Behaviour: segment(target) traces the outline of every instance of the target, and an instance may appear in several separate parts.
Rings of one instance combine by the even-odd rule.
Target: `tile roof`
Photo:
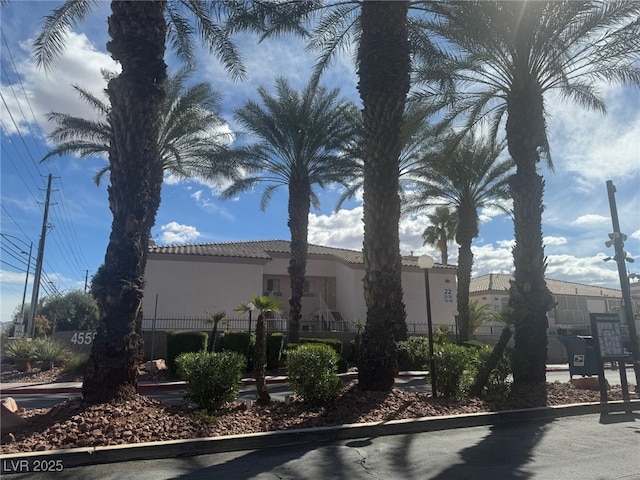
[[[161,254],[210,256],[271,260],[273,254],[290,254],[290,242],[285,240],[257,240],[251,241],[193,244],[169,245],[162,246],[156,245],[149,245],[149,254]],[[363,264],[363,253],[360,251],[309,244],[308,249],[308,256],[332,256],[350,264]],[[409,256],[402,259],[402,266],[417,267],[417,257]],[[435,264],[439,268],[448,268],[455,269],[457,266]]]
[[[575,295],[595,297],[607,296],[608,297],[621,298],[621,291],[614,289],[604,287],[587,285],[577,283],[551,279],[546,279],[547,286],[553,295]],[[471,279],[470,289],[470,293],[492,291],[503,291],[509,289],[509,282],[513,277],[507,274],[489,274],[480,276]]]

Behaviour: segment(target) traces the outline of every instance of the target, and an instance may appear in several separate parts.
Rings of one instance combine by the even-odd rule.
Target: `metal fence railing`
[[[208,322],[208,317],[185,317],[183,318],[171,318],[143,319],[142,326],[143,331],[197,330],[202,331],[212,331],[213,325]],[[303,319],[300,326],[301,333],[308,332],[357,332],[356,322],[348,320],[332,320],[318,317]],[[256,319],[257,315],[253,315],[250,328],[248,317],[236,318],[226,318],[218,324],[218,331],[255,331]],[[288,332],[288,319],[268,319],[264,320],[268,332]],[[409,323],[407,326],[409,335],[425,335],[429,332],[426,323]],[[452,333],[456,330],[453,325],[434,325],[434,329],[443,327],[447,327],[448,331]]]

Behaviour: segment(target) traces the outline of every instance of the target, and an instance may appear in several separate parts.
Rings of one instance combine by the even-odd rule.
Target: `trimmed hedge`
[[[253,366],[253,356],[255,341],[255,335],[245,332],[225,331],[221,338],[221,347],[222,351],[229,351],[239,353],[245,357],[247,364],[247,370],[252,372]]]
[[[213,352],[199,351],[201,352],[182,353],[176,360],[180,376],[186,380],[185,397],[190,399],[209,413],[213,413],[226,403],[234,400],[238,394],[240,382],[246,364],[244,356],[236,352]]]
[[[206,332],[190,331],[167,331],[166,335],[167,347],[167,365],[174,376],[177,374],[176,358],[183,353],[207,351],[208,334]]]
[[[287,358],[288,384],[296,395],[302,397],[304,402],[316,407],[323,406],[336,397],[343,384],[337,373],[337,364],[340,358],[334,350],[327,345],[320,343],[303,345],[289,352]]]
[[[340,356],[342,356],[343,346],[343,342],[339,339],[323,338],[314,338],[302,337],[299,342],[301,344],[324,344],[329,346]]]

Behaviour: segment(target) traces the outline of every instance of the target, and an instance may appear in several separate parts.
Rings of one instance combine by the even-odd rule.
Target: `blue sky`
[[[70,85],[76,83],[99,95],[105,87],[99,70],[118,68],[106,53],[108,2],[102,2],[87,20],[71,32],[66,50],[51,73],[38,70],[31,60],[31,46],[42,17],[61,2],[14,1],[0,8],[1,39],[1,170],[0,175],[2,248],[0,271],[0,321],[7,321],[23,297],[28,247],[32,242],[34,259],[41,230],[46,174],[54,174],[42,289],[44,295],[83,287],[87,271],[90,278],[102,263],[110,231],[111,217],[107,203],[106,183],[97,188],[91,179],[103,162],[99,159],[58,158],[46,164],[38,163],[49,147],[44,136],[53,129],[44,116],[53,110],[90,117],[94,113],[75,96]],[[616,263],[602,261],[614,252],[603,245],[612,229],[605,181],[612,180],[616,186],[621,230],[629,236],[624,249],[640,261],[640,91],[604,85],[599,86],[610,108],[606,117],[551,97],[547,98],[549,136],[555,168],[553,172],[541,165],[546,184],[543,230],[550,278],[618,288]],[[220,187],[195,181],[176,181],[168,177],[162,191],[162,202],[152,234],[157,243],[194,243],[265,239],[288,239],[285,190],[277,193],[264,213],[259,208],[261,189],[222,203],[217,197]],[[203,50],[194,79],[209,81],[222,96],[222,116],[234,130],[233,111],[249,98],[256,99],[259,84],[270,88],[278,75],[284,76],[298,89],[307,83],[315,56],[304,51],[304,43],[289,37],[257,44],[251,36],[238,39],[249,75],[245,82],[232,82],[215,59]],[[310,214],[309,241],[316,244],[355,249],[362,248],[362,205],[357,199],[334,211],[339,192],[335,187],[320,193],[322,208]],[[474,245],[476,275],[494,272],[509,273],[512,269],[513,225],[507,216],[495,211],[482,211],[480,234]],[[340,87],[342,95],[359,103],[356,72],[349,54],[333,63],[323,82],[330,88]],[[403,219],[400,226],[402,254],[430,253],[438,260],[440,255],[430,247],[422,246],[421,233],[428,224],[423,214]],[[456,263],[457,246],[450,246],[450,262]],[[637,262],[627,266],[630,272],[640,272]],[[27,303],[31,294],[31,276],[27,288]],[[178,66],[170,62],[170,70],[175,71]]]

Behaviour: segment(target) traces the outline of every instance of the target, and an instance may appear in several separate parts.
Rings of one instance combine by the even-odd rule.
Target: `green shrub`
[[[468,348],[450,343],[434,345],[437,379],[437,388],[438,392],[447,397],[459,397],[464,395],[468,390],[477,371],[478,355],[478,350],[474,348]]]
[[[275,370],[279,368],[282,354],[285,335],[282,333],[271,333],[267,335],[267,370]]]
[[[43,370],[50,370],[54,365],[58,365],[65,362],[71,358],[72,354],[71,350],[64,344],[50,337],[44,337],[36,339],[32,342],[34,345],[34,354],[35,360],[43,362]]]
[[[75,377],[79,376],[83,376],[85,371],[88,359],[88,355],[84,353],[75,353],[64,363],[64,367],[61,373],[64,376],[71,376]]]
[[[416,370],[429,370],[429,346],[428,337],[418,336],[413,336],[404,341],[397,342],[397,350],[399,370],[403,371]]]
[[[200,407],[210,413],[219,409],[227,402],[231,402],[237,397],[240,381],[246,365],[244,356],[235,352],[212,352],[201,351],[197,352],[183,353],[176,358],[179,376],[186,380],[185,397],[190,399]]]
[[[5,348],[4,353],[5,358],[14,361],[18,369],[22,371],[31,371],[32,366],[32,362],[36,359],[35,354],[35,343],[30,338],[21,338],[8,342]]]
[[[348,372],[349,367],[349,363],[344,357],[340,357],[337,364],[337,373],[344,373]]]
[[[174,376],[177,372],[176,359],[182,353],[205,351],[207,348],[208,335],[206,332],[188,331],[168,331],[166,335],[167,347],[167,365]]]
[[[341,381],[337,374],[337,364],[340,358],[336,352],[327,345],[319,344],[308,344],[289,351],[287,356],[288,384],[296,395],[300,396],[305,402],[312,406],[323,406],[336,397],[342,385]]]
[[[509,386],[508,380],[511,373],[511,361],[512,349],[507,348],[495,368],[495,369],[490,372],[486,387],[488,394],[494,394],[503,395],[507,393]],[[478,349],[478,368],[487,361],[493,350],[493,348],[487,345],[484,345]]]
[[[324,344],[329,346],[340,356],[342,355],[343,345],[342,341],[340,339],[324,338],[300,338],[300,344]]]
[[[244,356],[249,371],[253,371],[253,356],[255,341],[255,335],[247,332],[236,332],[226,331],[222,337],[221,344],[222,351],[229,351],[238,353]]]

